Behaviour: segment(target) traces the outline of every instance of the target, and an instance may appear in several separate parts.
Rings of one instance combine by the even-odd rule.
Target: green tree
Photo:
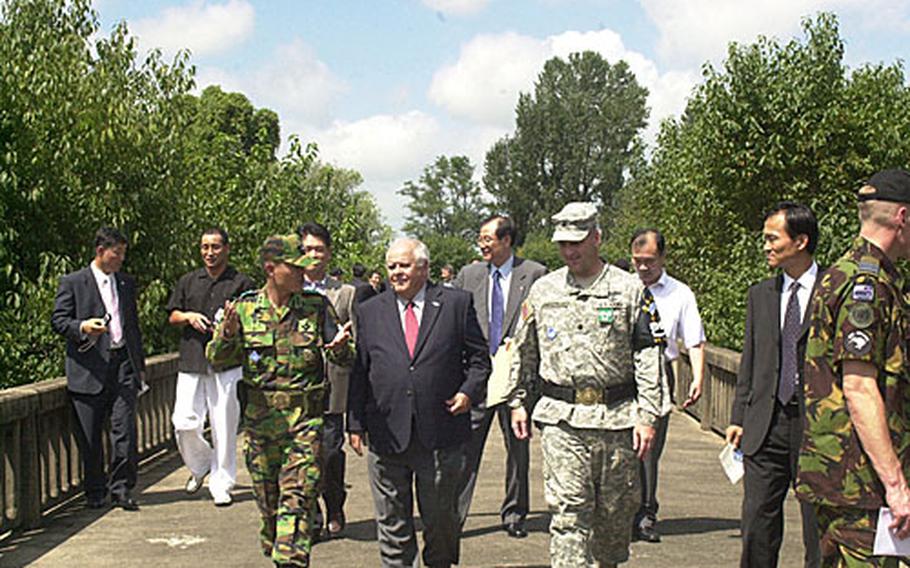
[[[482,198],[480,185],[473,179],[474,167],[466,156],[445,157],[440,155],[432,164],[426,166],[418,182],[406,181],[403,187],[398,193],[410,199],[407,206],[410,211],[402,228],[405,232],[423,240],[432,235],[445,236],[455,236],[471,240],[479,229],[479,225],[487,211],[487,205]]]
[[[906,165],[910,149],[910,99],[901,64],[862,66],[850,73],[843,64],[844,48],[834,15],[824,14],[803,23],[805,37],[782,44],[766,37],[750,45],[731,45],[721,70],[707,64],[703,80],[690,97],[682,117],[664,122],[650,165],[628,185],[620,225],[627,227],[644,224],[659,226],[667,236],[670,271],[690,283],[698,296],[710,341],[735,348],[741,345],[747,286],[768,275],[762,254],[760,237],[763,215],[778,200],[791,199],[809,204],[819,218],[821,234],[817,257],[823,265],[844,251],[857,231],[855,191],[875,170]],[[628,234],[615,234],[609,248],[619,251],[627,247]]]
[[[639,133],[645,126],[648,113],[646,105],[647,90],[640,86],[624,61],[611,64],[594,51],[571,54],[567,61],[556,57],[547,61],[535,85],[533,94],[521,93],[516,109],[516,127],[514,135],[503,138],[486,155],[484,182],[487,191],[494,197],[497,209],[511,214],[521,232],[533,232],[544,228],[548,217],[570,201],[591,201],[611,207],[616,191],[621,188],[631,160],[640,152]]]
[[[163,306],[179,274],[198,265],[198,238],[204,228],[220,224],[232,234],[233,258],[240,268],[259,278],[256,251],[267,233],[289,232],[305,220],[322,220],[336,235],[336,258],[341,265],[356,260],[375,265],[389,234],[370,195],[359,189],[362,180],[357,172],[319,162],[316,144],[303,145],[293,136],[287,156],[277,158],[281,130],[275,112],[255,108],[244,95],[209,87],[198,97],[191,95],[193,69],[185,52],[166,64],[158,52],[138,61],[135,44],[125,24],[117,25],[107,38],[102,36],[89,0],[8,0],[0,5],[0,253],[0,387],[61,375],[64,342],[50,330],[49,317],[59,276],[90,262],[94,230],[103,224],[123,228],[131,239],[125,269],[137,277],[141,323],[148,353],[159,353],[175,347],[175,334],[164,318]]]

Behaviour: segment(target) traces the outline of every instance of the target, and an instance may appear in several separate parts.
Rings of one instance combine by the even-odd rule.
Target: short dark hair
[[[308,235],[311,235],[322,240],[326,247],[331,248],[332,246],[332,240],[330,232],[324,225],[314,222],[308,222],[298,227],[297,231],[301,239]]]
[[[227,231],[222,228],[218,226],[213,226],[206,229],[202,234],[202,236],[217,235],[221,237],[223,245],[229,245],[229,237]]]
[[[518,236],[516,227],[510,217],[499,214],[493,214],[484,219],[480,226],[482,227],[495,220],[499,220],[495,234],[497,238],[501,240],[506,236],[510,236],[510,243],[513,247],[517,245],[517,238]]]
[[[366,267],[360,263],[354,263],[351,267],[352,276],[356,278],[361,278],[365,275],[366,271]]]
[[[343,275],[343,271],[340,267],[336,267],[332,269],[331,269],[329,273],[333,278],[340,279]]]
[[[96,232],[94,242],[94,247],[111,248],[118,245],[127,244],[127,238],[122,232],[117,229],[112,227],[102,226]]]
[[[792,201],[780,201],[765,214],[764,221],[779,213],[783,213],[784,217],[787,234],[791,239],[795,239],[798,235],[803,234],[808,237],[807,251],[812,255],[816,249],[818,238],[818,225],[816,217],[810,208],[803,204]]]
[[[634,249],[641,248],[647,244],[649,235],[653,235],[654,237],[659,255],[663,256],[665,251],[665,238],[659,230],[655,228],[641,228],[634,232],[630,240],[630,247]]]

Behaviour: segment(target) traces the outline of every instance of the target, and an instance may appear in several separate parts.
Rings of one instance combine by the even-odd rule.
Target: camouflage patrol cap
[[[858,201],[878,200],[905,203],[910,203],[910,173],[902,169],[889,169],[875,173],[859,191],[857,195]]]
[[[295,234],[289,234],[287,235],[272,235],[267,238],[260,249],[260,257],[261,261],[283,262],[298,267],[304,268],[314,264],[316,260],[305,255],[303,251],[299,237]]]
[[[561,211],[551,217],[555,225],[554,231],[551,241],[556,242],[581,242],[587,237],[591,230],[597,228],[597,207],[591,202],[572,202],[565,205]]]

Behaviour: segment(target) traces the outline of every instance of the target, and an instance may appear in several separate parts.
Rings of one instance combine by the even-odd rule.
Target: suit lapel
[[[483,269],[477,271],[479,280],[476,285],[468,289],[481,289],[480,297],[481,301],[475,303],[475,311],[485,339],[489,340],[489,323],[488,300],[490,292],[489,279],[489,266],[486,262],[481,265]]]
[[[428,285],[426,292],[424,306],[415,347],[413,361],[418,358],[430,332],[437,319],[442,307],[442,292],[438,286],[434,285]]]
[[[518,313],[521,303],[521,299],[525,297],[525,290],[528,285],[527,281],[529,274],[522,268],[523,260],[515,256],[509,291],[508,303],[503,323],[503,335],[506,336],[512,327],[513,322]]]
[[[401,317],[398,306],[397,296],[393,291],[389,290],[380,294],[380,300],[386,304],[384,311],[388,314],[385,318],[388,331],[387,337],[393,337],[395,343],[403,354],[405,358],[409,357],[403,329],[401,322]]]
[[[781,305],[781,297],[783,282],[783,276],[779,275],[771,281],[771,286],[767,287],[768,299],[768,305],[771,306],[772,312],[771,320],[773,323],[771,331],[771,337],[774,344],[779,346],[781,337],[781,321],[780,317]]]

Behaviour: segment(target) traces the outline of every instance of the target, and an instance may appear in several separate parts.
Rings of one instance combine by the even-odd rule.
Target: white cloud
[[[445,15],[463,16],[477,13],[484,9],[489,0],[422,0],[424,5],[432,9]]]
[[[842,21],[855,20],[868,29],[899,29],[906,32],[910,26],[910,9],[906,3],[889,0],[766,0],[759,2],[743,2],[732,0],[640,0],[647,15],[658,29],[659,35],[657,50],[661,58],[670,63],[696,66],[710,60],[716,64],[722,60],[730,42],[751,43],[760,35],[777,38],[782,41],[799,34],[803,18],[825,11],[837,13]]]
[[[241,92],[247,95],[256,105],[274,109],[280,113],[283,122],[287,121],[322,126],[329,124],[335,100],[348,89],[346,84],[332,72],[330,68],[318,58],[313,49],[297,38],[290,43],[279,46],[268,58],[257,66],[257,70],[245,75],[237,75],[216,67],[202,65],[198,67],[196,83],[199,91],[211,84],[220,85],[223,90]]]
[[[436,71],[427,96],[454,117],[466,119],[476,124],[502,128],[511,128],[514,121],[514,110],[520,92],[532,92],[535,81],[547,60],[555,56],[567,58],[570,53],[588,50],[595,51],[612,63],[622,60],[627,62],[639,82],[650,91],[648,102],[651,112],[646,139],[654,140],[660,120],[683,111],[686,97],[699,78],[695,71],[660,72],[656,64],[642,54],[625,48],[620,35],[610,29],[591,32],[570,31],[542,39],[511,33],[477,36],[463,45],[457,62]]]
[[[166,54],[173,55],[178,49],[189,48],[195,56],[221,52],[236,47],[251,36],[254,28],[255,10],[247,0],[228,0],[222,4],[208,2],[201,0],[194,0],[181,6],[167,8],[156,17],[137,20],[130,25],[131,29],[139,38],[143,49],[161,48]]]
[[[483,124],[507,125],[511,123],[519,90],[529,91],[547,56],[546,46],[538,39],[510,32],[497,35],[478,35],[462,46],[459,58],[454,64],[439,69],[434,75],[428,94],[430,100],[455,116]]]

